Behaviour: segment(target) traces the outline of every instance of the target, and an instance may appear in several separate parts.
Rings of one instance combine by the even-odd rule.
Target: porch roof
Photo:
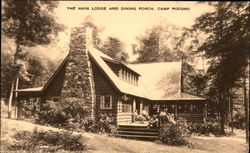
[[[206,98],[201,97],[188,94],[184,93],[181,93],[180,100],[206,100]]]
[[[22,89],[14,90],[14,92],[17,92],[20,97],[30,97],[34,96],[35,97],[39,97],[41,94],[43,87],[36,87],[34,88],[30,88]]]
[[[43,88],[44,87],[36,87],[34,88],[19,89],[13,91],[15,92],[41,92]]]

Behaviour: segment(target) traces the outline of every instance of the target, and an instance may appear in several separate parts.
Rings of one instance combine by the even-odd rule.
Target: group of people
[[[140,113],[139,115],[137,110],[135,110],[134,115],[134,119],[135,121],[141,123],[139,124],[144,124],[144,121],[147,121],[149,116],[145,109]]]
[[[139,115],[137,110],[135,110],[134,114],[134,118],[135,122],[139,122],[140,124],[144,124],[144,121],[148,121],[149,125],[148,123],[148,128],[158,128],[160,123],[161,124],[167,122],[171,122],[175,124],[174,115],[169,113],[168,114],[168,110],[167,108],[164,110],[159,112],[155,115],[151,116],[153,117],[149,116],[149,115],[145,109],[144,108],[140,114]]]

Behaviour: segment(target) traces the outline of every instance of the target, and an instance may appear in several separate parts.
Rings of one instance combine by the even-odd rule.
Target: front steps
[[[114,136],[126,138],[130,138],[146,140],[153,140],[158,139],[159,131],[159,129],[157,129],[147,128],[146,126],[132,125],[118,125],[117,133],[112,135]]]

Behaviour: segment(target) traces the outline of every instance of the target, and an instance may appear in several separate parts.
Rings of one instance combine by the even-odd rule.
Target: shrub
[[[81,123],[83,119],[89,116],[90,115],[90,111],[89,107],[84,105],[79,99],[73,98],[69,98],[67,99],[61,99],[57,101],[49,101],[46,105],[47,108],[39,112],[39,117],[38,122],[42,123],[43,124],[48,124],[56,126],[62,126],[69,129],[73,129],[78,127],[73,124],[73,122],[76,123]]]
[[[199,123],[198,122],[194,123],[192,122],[188,123],[188,129],[190,134],[194,134],[205,135],[207,136],[211,134],[216,135],[220,134],[220,125],[218,121],[207,121],[209,122]]]
[[[168,122],[164,124],[160,130],[160,132],[159,139],[164,143],[171,145],[183,145],[187,144],[185,137],[188,136],[187,124],[186,120],[180,118],[180,119],[177,120],[176,123]]]
[[[33,132],[21,131],[14,135],[14,137],[17,141],[17,143],[11,146],[10,145],[10,149],[15,150],[25,150],[29,151],[38,149],[42,149],[44,151],[56,151],[62,149],[70,151],[81,151],[86,149],[85,139],[81,134],[75,135],[71,132],[65,131],[57,132],[59,131],[50,131],[52,130],[46,131],[38,131],[36,128]],[[43,146],[48,146],[46,147]]]
[[[242,126],[245,124],[245,119],[246,121],[244,111],[241,109],[237,109],[234,114],[235,114],[234,117],[233,126],[239,129],[243,129],[246,127]]]
[[[105,114],[101,114],[97,117],[96,121],[92,119],[88,118],[90,119],[85,120],[84,125],[85,131],[89,132],[98,133],[113,133],[117,130],[116,129],[114,121],[114,117],[113,119],[112,114],[109,115]]]
[[[35,119],[37,116],[37,112],[41,111],[40,110],[40,105],[36,99],[34,98],[28,98],[30,99],[25,100],[27,99],[21,101],[20,104],[20,110],[19,112],[21,117],[25,118],[26,119],[31,119],[35,120]]]
[[[90,118],[89,118],[85,120],[84,123],[84,129],[86,132],[90,132],[97,133],[101,130],[98,129],[101,129],[97,126],[99,125],[95,122],[96,121]]]

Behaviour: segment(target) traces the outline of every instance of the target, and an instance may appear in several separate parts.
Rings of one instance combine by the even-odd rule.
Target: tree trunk
[[[233,133],[233,125],[234,127],[233,120],[233,108],[234,110],[233,106],[234,108],[233,103],[232,97],[230,97],[230,110],[231,124],[231,133]]]
[[[244,94],[244,98],[245,112],[245,120],[246,128],[245,126],[246,130],[246,141],[248,144],[249,140],[249,102],[247,98],[247,93],[246,89],[247,91],[246,86],[246,79],[244,76],[243,89],[244,93],[242,94]]]
[[[221,94],[221,134],[224,135],[225,133],[224,127],[225,121],[225,99],[224,94]]]

